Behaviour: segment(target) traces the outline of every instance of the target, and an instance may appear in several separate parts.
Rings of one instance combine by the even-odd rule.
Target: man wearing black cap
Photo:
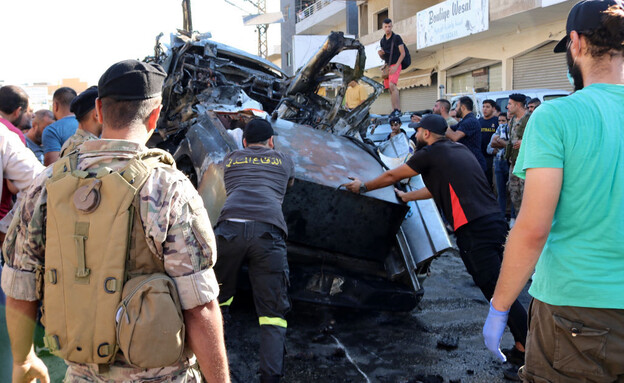
[[[289,273],[285,240],[287,229],[282,210],[282,203],[287,188],[294,180],[294,164],[290,157],[274,149],[274,132],[270,123],[263,119],[255,118],[246,124],[243,134],[244,149],[228,153],[224,159],[224,177],[227,199],[219,217],[215,232],[219,257],[214,271],[221,286],[219,300],[226,318],[235,294],[238,274],[243,263],[248,262],[250,280],[261,331],[260,336],[260,382],[278,382],[283,374],[285,338],[287,326],[285,316],[291,307],[288,295]]]
[[[530,324],[525,363],[518,373],[524,382],[624,382],[624,256],[624,227],[621,213],[624,209],[624,135],[622,131],[624,124],[624,9],[621,1],[581,1],[573,7],[568,16],[565,36],[555,48],[555,52],[566,52],[571,81],[577,91],[570,96],[545,102],[533,112],[525,131],[514,171],[526,180],[521,211],[507,241],[501,273],[483,331],[487,347],[498,355],[498,345],[508,308],[533,274],[529,293],[534,297],[530,306]]]
[[[96,103],[97,116],[102,125],[102,139],[87,141],[76,151],[48,168],[36,178],[19,207],[19,214],[9,229],[2,251],[6,264],[2,271],[2,288],[7,296],[7,310],[13,313],[7,321],[12,346],[14,381],[49,380],[47,369],[32,349],[33,325],[42,292],[38,280],[43,278],[47,343],[53,353],[64,356],[68,366],[66,382],[202,382],[195,365],[197,361],[206,381],[217,383],[230,382],[224,342],[221,315],[216,298],[219,290],[212,266],[215,261],[215,241],[202,200],[186,176],[172,166],[173,160],[168,153],[144,147],[145,143],[154,131],[161,108],[161,88],[167,73],[158,65],[128,60],[112,65],[100,78]],[[179,330],[154,332],[148,340],[144,335],[133,338],[131,344],[141,344],[143,352],[153,343],[153,352],[126,353],[118,350],[123,342],[115,336],[116,328],[134,317],[124,302],[125,315],[121,315],[109,294],[127,294],[125,275],[129,278],[151,276],[143,282],[165,280],[177,287],[178,300],[172,295],[176,290],[161,291],[162,298],[139,316],[147,320],[155,315],[151,312],[165,306],[171,309],[159,316],[159,326],[172,325]],[[131,357],[150,358],[150,364],[137,367],[127,362]],[[177,347],[158,348],[169,334],[174,336]],[[126,265],[120,269],[124,285],[111,275],[118,275],[120,267],[109,264],[114,260]],[[178,339],[182,318],[186,329],[186,338]],[[80,291],[99,299],[76,299]],[[120,218],[104,228],[99,219],[108,222],[111,216]],[[144,289],[140,296],[146,299],[150,293]],[[175,362],[163,363],[162,355]],[[60,295],[57,289],[58,284],[65,286]],[[49,274],[44,279],[40,272],[45,269]],[[186,348],[180,351],[183,339]],[[98,265],[107,272],[104,276]]]
[[[426,115],[421,121],[409,126],[416,129],[417,150],[407,163],[384,173],[371,181],[363,182],[357,179],[345,185],[347,189],[355,193],[361,193],[391,185],[403,179],[421,174],[425,185],[422,189],[406,192],[395,190],[403,202],[433,198],[437,205],[454,229],[462,260],[473,280],[488,301],[492,298],[502,259],[503,245],[507,232],[506,224],[480,165],[473,154],[466,146],[453,142],[445,137],[448,125],[445,119],[438,115]],[[527,330],[527,312],[519,302],[515,300],[507,322],[517,345],[523,347],[525,343]]]
[[[98,140],[102,130],[102,125],[99,121],[95,109],[95,101],[98,96],[98,91],[97,86],[92,86],[73,99],[70,108],[71,111],[79,122],[79,126],[75,134],[64,143],[60,153],[61,158],[73,151],[85,142],[89,140]]]

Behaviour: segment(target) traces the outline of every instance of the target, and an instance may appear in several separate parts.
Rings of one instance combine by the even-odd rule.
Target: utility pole
[[[283,15],[279,12],[267,14],[266,11],[266,0],[241,0],[252,4],[257,10],[257,14],[253,15],[249,14],[243,18],[245,27],[246,26],[254,25],[258,34],[258,56],[266,59],[268,55],[267,31],[270,23],[283,22]],[[223,0],[227,3],[247,13],[247,11],[242,8],[230,0]]]
[[[193,30],[192,22],[191,5],[191,1],[189,0],[182,0],[183,16],[183,30],[188,33],[189,37],[192,34]]]
[[[268,53],[267,32],[269,24],[257,24],[258,42],[258,56],[266,59],[268,57]],[[256,4],[259,14],[266,14],[266,0],[256,0]]]

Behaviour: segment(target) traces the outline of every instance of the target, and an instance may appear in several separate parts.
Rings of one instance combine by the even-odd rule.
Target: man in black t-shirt
[[[495,132],[498,126],[498,118],[495,114],[496,101],[489,99],[485,99],[482,104],[482,117],[478,120],[481,127],[481,150],[486,162],[486,170],[485,168],[486,177],[491,189],[493,189],[493,163],[494,155],[488,153],[487,148],[492,136]]]
[[[507,226],[479,163],[470,150],[465,146],[445,138],[447,124],[444,118],[438,115],[427,115],[418,123],[408,125],[416,130],[417,150],[407,163],[387,171],[371,181],[363,182],[355,178],[345,186],[349,191],[360,193],[388,186],[406,178],[421,174],[425,185],[424,188],[406,193],[395,189],[398,195],[404,202],[432,198],[454,229],[461,257],[467,270],[488,301],[492,298],[502,261],[503,247],[507,232]],[[527,312],[517,300],[511,308],[508,323],[517,345],[524,347],[527,331]]]
[[[385,88],[389,90],[391,98],[391,103],[393,110],[391,114],[397,116],[401,114],[399,92],[397,85],[398,79],[402,68],[401,66],[406,53],[406,48],[400,35],[393,33],[392,30],[393,25],[391,19],[387,18],[381,23],[385,33],[380,42],[380,49],[378,52],[379,56],[385,61],[386,65],[390,66],[389,71],[389,77],[383,81]]]
[[[290,157],[274,149],[272,126],[267,120],[255,119],[246,124],[243,135],[243,149],[226,154],[224,161],[224,176],[227,198],[214,231],[217,241],[218,258],[214,269],[220,286],[219,303],[226,318],[236,290],[237,278],[243,262],[247,262],[255,306],[261,328],[260,343],[260,364],[261,382],[278,382],[283,373],[285,336],[287,324],[285,317],[291,306],[287,291],[289,269],[285,240],[287,229],[282,210],[282,204],[287,187],[294,182],[294,164]]]

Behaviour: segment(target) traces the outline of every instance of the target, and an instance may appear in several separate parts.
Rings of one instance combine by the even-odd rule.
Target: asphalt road
[[[508,366],[495,361],[483,344],[481,332],[488,310],[488,304],[466,271],[458,255],[447,253],[433,261],[430,276],[424,281],[425,295],[417,308],[408,313],[399,313],[341,310],[307,304],[296,303],[288,317],[287,351],[284,382],[398,382],[403,383],[428,382],[505,382],[502,373]],[[258,356],[258,323],[249,297],[238,296],[232,307],[232,322],[225,330],[233,383],[257,382]],[[507,329],[503,341],[503,347],[511,347],[513,339]],[[530,298],[525,289],[520,300],[527,307]],[[451,349],[440,344],[457,344]]]
[[[295,302],[292,312],[288,316],[287,352],[284,381],[296,383],[321,382],[442,383],[464,382],[489,383],[505,382],[502,372],[507,366],[495,361],[483,344],[481,331],[488,309],[488,304],[465,270],[458,255],[447,253],[432,261],[431,274],[424,282],[425,294],[417,308],[407,313],[396,313],[347,310]],[[250,295],[244,293],[237,295],[232,306],[232,319],[226,330],[226,339],[233,383],[248,383],[258,381],[258,325]],[[63,361],[47,355],[44,359],[50,368],[52,382],[60,382],[65,370]],[[503,340],[503,347],[510,347],[514,341],[507,330]],[[528,307],[529,297],[525,289],[520,301]],[[442,346],[442,344],[456,344],[456,348]]]

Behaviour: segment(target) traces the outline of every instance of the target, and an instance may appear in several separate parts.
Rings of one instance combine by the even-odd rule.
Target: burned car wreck
[[[158,126],[161,141],[153,144],[172,153],[180,169],[186,173],[202,196],[212,222],[216,221],[226,198],[223,180],[223,158],[228,152],[242,147],[241,130],[251,118],[260,117],[270,121],[276,133],[275,148],[291,156],[295,163],[295,183],[286,193],[283,209],[289,232],[287,241],[291,280],[291,297],[296,300],[346,307],[398,311],[409,311],[417,305],[424,291],[421,285],[433,257],[452,247],[435,205],[431,200],[405,204],[397,199],[391,186],[359,196],[339,188],[351,175],[370,180],[382,173],[386,167],[372,146],[363,142],[360,133],[368,124],[370,106],[383,89],[378,83],[362,75],[365,61],[364,48],[357,40],[345,37],[339,32],[333,32],[313,58],[290,79],[279,68],[260,58],[196,35],[173,35],[167,55],[160,52],[148,59],[162,64],[168,74],[163,90],[163,108]],[[353,110],[343,109],[342,102],[347,85],[352,79],[358,79],[374,89],[367,100]],[[320,84],[328,81],[339,84],[333,100],[315,94]],[[345,50],[357,51],[354,67],[331,61],[337,54]],[[408,189],[423,187],[419,176],[400,186]]]

